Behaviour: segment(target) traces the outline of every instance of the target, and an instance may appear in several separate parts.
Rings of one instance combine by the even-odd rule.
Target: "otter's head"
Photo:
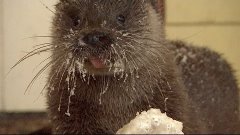
[[[111,75],[119,73],[133,72],[144,67],[149,67],[152,62],[156,62],[162,55],[159,49],[161,39],[163,39],[163,30],[160,16],[153,6],[159,1],[155,0],[61,0],[56,6],[56,12],[53,24],[53,43],[56,48],[53,53],[60,54],[58,57],[62,57],[59,63],[65,63],[69,68],[72,67],[76,68],[81,73],[100,75]]]

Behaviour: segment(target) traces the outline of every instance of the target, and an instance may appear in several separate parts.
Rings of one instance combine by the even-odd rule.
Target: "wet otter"
[[[61,0],[56,6],[56,13],[53,21],[52,34],[52,44],[50,48],[52,51],[52,60],[46,67],[51,66],[51,70],[49,75],[48,102],[49,115],[52,122],[52,129],[54,133],[65,134],[78,134],[82,133],[99,134],[113,134],[124,125],[128,123],[138,112],[152,108],[159,108],[169,116],[184,123],[184,133],[227,133],[237,131],[238,111],[238,88],[230,66],[217,54],[206,49],[197,48],[185,46],[183,42],[170,42],[165,39],[162,21],[154,7],[157,1],[139,0]],[[224,125],[231,120],[232,124]]]

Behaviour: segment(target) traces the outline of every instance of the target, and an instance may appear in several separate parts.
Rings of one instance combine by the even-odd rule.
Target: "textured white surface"
[[[183,128],[183,124],[180,122],[176,121],[169,117],[164,113],[164,114],[158,109],[151,109],[148,111],[142,112],[142,113],[137,115],[137,117],[128,124],[118,131],[117,134],[183,134],[182,130]]]

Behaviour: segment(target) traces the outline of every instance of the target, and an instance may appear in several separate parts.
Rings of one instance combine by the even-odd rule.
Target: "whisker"
[[[54,14],[57,14],[52,10],[45,4],[40,0],[39,0],[42,5],[47,9]]]
[[[29,37],[23,38],[23,40],[27,39],[40,38],[58,38],[60,37],[52,36],[33,36]]]
[[[54,44],[50,43],[41,43],[43,44],[38,44],[33,46],[34,48],[47,45],[50,46],[54,46]]]
[[[38,64],[33,70],[34,71],[42,64],[54,56],[56,56],[54,54],[50,56],[45,59]]]
[[[66,66],[61,76],[60,80],[58,84],[58,91],[60,91],[60,86],[62,82],[63,78],[64,75],[69,67],[70,66],[67,66],[66,62],[64,62],[63,65],[66,65]]]
[[[19,60],[15,65],[11,67],[11,69],[15,68],[15,67],[25,60],[35,55],[39,54],[43,52],[45,52],[52,49],[53,48],[49,48],[41,50],[37,49],[35,50],[30,52]],[[34,51],[39,50],[36,52]]]
[[[36,80],[48,67],[57,62],[59,62],[57,61],[63,57],[61,57],[56,59],[55,59],[46,64],[35,76],[32,80],[27,87],[25,91],[25,95],[26,93]]]
[[[52,55],[42,61],[35,67],[33,71],[35,71],[41,64],[45,62],[57,54],[52,54]],[[65,48],[60,48],[62,49],[58,49],[58,51],[63,51],[67,49]],[[56,57],[61,56],[62,56],[62,54],[61,54]]]
[[[63,68],[64,64],[63,62],[62,64],[55,73],[51,76],[49,80],[45,85],[41,91],[41,95],[42,94],[44,90],[45,90],[48,85],[49,88],[50,86],[51,88],[50,83],[51,85],[54,77],[58,77],[58,75],[61,69]],[[61,55],[63,54],[59,55],[59,56],[63,56]],[[49,92],[50,93],[52,90],[49,91]],[[65,57],[64,55],[63,57]]]
[[[36,51],[40,50],[44,48],[48,48],[46,47],[53,48],[49,46],[53,46],[51,45],[43,45],[40,47],[36,48],[29,52],[26,53],[28,54],[24,56],[26,56]]]
[[[46,52],[52,49],[53,48],[50,48],[46,49],[33,53],[30,55],[29,54],[24,56],[24,57],[19,60],[16,64],[13,65],[15,66],[12,66],[5,76],[5,78],[11,73],[14,68],[27,59],[37,54],[41,53]]]

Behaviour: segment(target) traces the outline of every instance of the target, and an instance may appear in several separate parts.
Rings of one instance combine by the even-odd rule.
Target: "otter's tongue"
[[[90,60],[91,64],[96,68],[100,69],[101,68],[106,68],[106,65],[105,65],[103,60],[99,58],[93,57],[91,57]]]

